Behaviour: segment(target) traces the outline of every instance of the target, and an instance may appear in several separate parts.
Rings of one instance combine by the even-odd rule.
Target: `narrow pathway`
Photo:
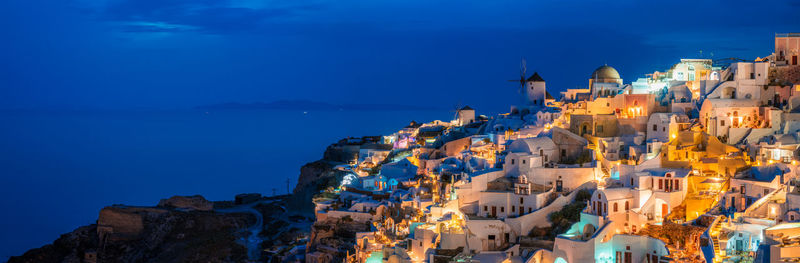
[[[247,229],[250,234],[246,239],[242,240],[248,251],[248,258],[251,260],[259,260],[261,253],[260,245],[263,240],[259,236],[259,235],[263,229],[263,215],[253,207],[263,202],[261,201],[252,203],[230,208],[216,210],[217,212],[224,213],[249,213],[255,215],[257,219],[255,224],[247,228]]]

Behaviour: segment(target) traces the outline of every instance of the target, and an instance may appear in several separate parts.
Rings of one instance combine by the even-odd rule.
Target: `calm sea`
[[[0,111],[0,211],[0,261],[51,242],[61,234],[94,222],[101,208],[110,204],[155,205],[160,199],[175,195],[201,194],[210,200],[232,200],[235,194],[253,192],[271,195],[274,189],[280,194],[286,193],[288,178],[293,189],[301,165],[321,158],[326,145],[348,136],[389,134],[401,128],[412,120],[428,121],[453,117],[446,111],[327,111],[317,112],[254,110],[246,111],[228,110],[222,111],[185,110],[175,111]]]

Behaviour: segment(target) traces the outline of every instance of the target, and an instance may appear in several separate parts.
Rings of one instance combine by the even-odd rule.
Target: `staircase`
[[[722,250],[719,237],[722,229],[722,224],[726,217],[724,216],[718,216],[712,223],[710,227],[709,234],[712,242],[714,254],[714,262],[723,262],[724,254],[725,250]]]
[[[764,196],[757,200],[749,206],[743,211],[742,215],[746,217],[755,217],[754,213],[758,210],[757,209],[764,205],[768,203],[768,201],[772,199],[780,193],[781,193],[785,190],[785,186],[782,186],[777,189],[776,189]]]

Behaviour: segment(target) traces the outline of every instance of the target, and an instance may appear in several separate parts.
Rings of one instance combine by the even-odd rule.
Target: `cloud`
[[[296,18],[309,11],[319,9],[319,4],[304,2],[291,3],[278,1],[270,1],[271,4],[259,4],[253,1],[211,0],[121,0],[108,2],[103,5],[95,5],[95,13],[99,19],[110,22],[120,31],[125,33],[178,32],[198,32],[206,34],[227,34],[241,32],[249,32],[267,29],[272,25]]]

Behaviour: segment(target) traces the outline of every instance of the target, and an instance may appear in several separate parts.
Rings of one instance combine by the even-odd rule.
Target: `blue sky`
[[[800,20],[796,16],[800,1],[595,1],[443,1],[207,0],[0,0],[0,61],[0,108],[48,109],[185,108],[211,103],[269,101],[281,99],[304,99],[338,103],[439,104],[448,109],[457,103],[473,105],[480,111],[502,111],[515,101],[516,87],[505,80],[517,78],[519,58],[527,57],[529,73],[537,70],[547,81],[551,93],[586,84],[593,69],[606,63],[617,68],[627,83],[648,72],[664,69],[681,58],[704,56],[754,58],[772,53],[774,32],[800,32]]]

